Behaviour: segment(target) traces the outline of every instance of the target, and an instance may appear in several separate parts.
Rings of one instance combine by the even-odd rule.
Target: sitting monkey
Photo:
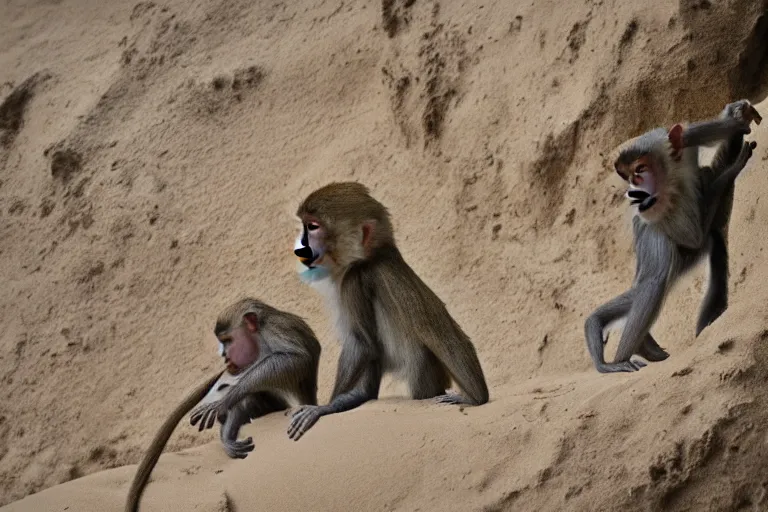
[[[294,413],[288,431],[291,438],[297,440],[323,416],[348,411],[378,397],[381,380],[384,373],[389,372],[407,381],[413,399],[433,399],[446,404],[482,405],[488,401],[489,394],[482,368],[471,340],[454,319],[440,299],[404,260],[395,242],[394,231],[387,208],[373,197],[364,185],[354,182],[332,183],[314,191],[300,205],[297,215],[303,224],[293,251],[303,266],[301,278],[325,294],[342,344],[335,383],[330,404],[303,406]],[[447,392],[452,381],[458,384],[463,394]]]

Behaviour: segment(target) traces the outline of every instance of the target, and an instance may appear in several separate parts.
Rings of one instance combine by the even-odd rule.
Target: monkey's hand
[[[753,121],[758,125],[762,122],[762,118],[756,109],[751,104],[748,100],[744,99],[729,104],[723,109],[722,117],[728,117],[733,118],[743,123],[748,128]]]
[[[744,168],[752,156],[753,152],[757,145],[756,141],[745,141],[739,154],[736,159],[728,169],[714,182],[713,187],[715,190],[733,182]]]
[[[287,432],[290,438],[296,441],[300,439],[306,431],[310,429],[319,419],[323,414],[322,406],[307,405],[299,407],[292,415],[292,418]]]
[[[221,416],[223,418],[226,414],[227,410],[223,400],[219,400],[200,405],[192,411],[190,418],[190,424],[193,426],[200,422],[199,431],[212,428],[214,425],[217,417]]]
[[[596,366],[597,371],[601,373],[635,372],[648,365],[643,361],[636,359],[630,359],[629,361],[625,361],[612,363],[603,363]]]
[[[223,446],[225,451],[230,458],[243,459],[254,449],[254,444],[251,436],[243,440],[238,440],[232,441],[226,440],[222,441]]]
[[[436,403],[440,404],[453,405],[473,405],[470,401],[461,395],[456,393],[449,392],[443,395],[440,395],[435,398]]]

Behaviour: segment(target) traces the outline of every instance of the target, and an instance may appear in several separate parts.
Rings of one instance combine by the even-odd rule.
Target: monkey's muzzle
[[[302,246],[294,249],[294,253],[299,259],[301,263],[307,267],[311,268],[312,264],[317,260],[317,255],[314,254],[310,246]]]
[[[638,209],[640,212],[644,212],[653,206],[657,201],[656,197],[643,190],[637,189],[632,189],[627,192],[626,196],[630,199],[632,205],[638,205]]]

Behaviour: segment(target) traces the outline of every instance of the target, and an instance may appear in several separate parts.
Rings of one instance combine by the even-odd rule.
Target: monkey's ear
[[[617,162],[614,167],[616,172],[624,181],[628,181],[629,179],[629,174],[625,172],[625,171],[622,165],[619,165]]]
[[[683,130],[683,126],[680,124],[675,124],[670,130],[668,134],[668,138],[674,151],[679,151],[683,149],[683,136],[682,138]]]
[[[375,221],[371,220],[363,223],[362,228],[362,235],[363,233],[362,242],[362,246],[366,252],[369,250],[371,241],[373,236],[376,225]]]
[[[250,312],[243,315],[243,320],[246,325],[247,329],[251,332],[257,332],[259,329],[259,321],[257,316],[254,312]]]

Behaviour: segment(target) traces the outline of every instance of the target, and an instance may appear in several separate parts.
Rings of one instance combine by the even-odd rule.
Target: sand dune
[[[768,299],[768,210],[761,198],[768,166],[768,133],[764,124],[753,131],[758,150],[739,181],[730,229],[730,308],[696,340],[695,317],[705,286],[705,267],[683,280],[668,300],[653,334],[673,356],[632,375],[599,376],[592,368],[583,339],[583,319],[600,302],[628,287],[634,266],[622,189],[608,163],[617,144],[649,127],[715,115],[728,102],[745,96],[768,114],[768,1],[535,2],[353,1],[252,2],[243,0],[152,3],[34,0],[5,2],[0,8],[0,373],[5,392],[0,411],[0,510],[120,510],[137,462],[165,415],[187,390],[220,364],[211,330],[218,309],[245,293],[306,317],[323,343],[319,399],[329,397],[338,349],[320,298],[297,280],[294,268],[295,207],[306,193],[332,180],[361,180],[391,211],[403,255],[445,302],[476,344],[492,392],[489,405],[462,409],[406,400],[396,382],[387,382],[380,400],[322,420],[296,444],[286,437],[287,417],[275,413],[244,428],[257,445],[245,461],[228,460],[212,431],[201,434],[184,423],[178,427],[145,492],[142,510],[764,510],[767,505],[766,403]]]

